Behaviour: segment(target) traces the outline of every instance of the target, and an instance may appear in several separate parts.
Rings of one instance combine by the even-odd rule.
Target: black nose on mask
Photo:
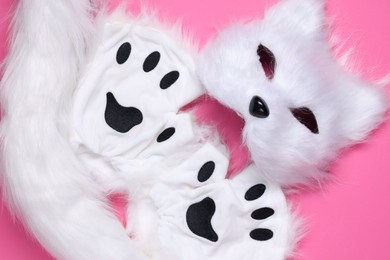
[[[261,98],[257,96],[254,96],[251,101],[249,105],[249,113],[253,116],[259,118],[266,118],[269,116],[270,112],[266,102]]]

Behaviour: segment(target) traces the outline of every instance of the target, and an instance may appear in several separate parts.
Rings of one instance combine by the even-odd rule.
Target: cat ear
[[[344,76],[339,83],[339,95],[340,99],[339,101],[342,105],[340,115],[341,122],[337,122],[341,128],[341,132],[347,143],[353,143],[361,141],[366,138],[368,134],[380,124],[388,107],[389,102],[385,94],[386,94],[384,89],[380,89],[379,86],[372,86],[351,75],[344,75]]]
[[[299,34],[305,37],[314,38],[325,35],[325,31],[323,27],[326,15],[323,0],[283,0],[265,13],[264,19],[264,23],[274,28]]]

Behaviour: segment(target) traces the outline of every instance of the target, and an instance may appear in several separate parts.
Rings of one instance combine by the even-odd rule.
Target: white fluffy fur
[[[236,111],[245,119],[246,123],[243,135],[254,161],[260,170],[270,179],[284,185],[295,185],[321,179],[329,161],[335,158],[340,149],[364,139],[382,120],[387,104],[383,91],[362,81],[358,77],[348,74],[334,59],[327,40],[323,2],[319,0],[285,0],[270,9],[262,20],[258,20],[245,24],[236,24],[220,33],[215,40],[208,44],[202,52],[198,67],[200,76],[210,94],[224,104]],[[259,61],[257,50],[258,44],[263,44],[275,54],[277,66],[273,80],[267,79]],[[315,113],[319,128],[319,134],[314,134],[296,120],[289,108],[308,107]],[[249,114],[249,103],[254,95],[262,97],[269,106],[270,116],[264,119],[255,118]]]
[[[5,191],[5,196],[12,209],[45,248],[58,259],[141,259],[121,225],[114,216],[106,207],[105,199],[87,171],[73,152],[69,144],[69,109],[73,91],[79,76],[79,69],[84,60],[84,53],[89,39],[94,29],[91,23],[91,1],[80,0],[45,1],[39,0],[21,0],[18,6],[13,23],[12,42],[6,65],[5,73],[1,83],[1,98],[3,111],[2,130],[3,187]]]
[[[5,197],[12,212],[16,213],[28,229],[53,256],[59,259],[146,259],[145,255],[135,248],[133,242],[107,205],[107,192],[123,191],[124,186],[128,189],[139,186],[139,181],[133,185],[127,181],[119,183],[115,180],[107,183],[95,182],[100,171],[92,169],[85,164],[85,157],[80,156],[80,150],[75,151],[69,140],[73,134],[71,112],[73,106],[75,90],[86,70],[85,66],[93,57],[97,46],[101,43],[106,24],[111,24],[114,30],[122,27],[136,25],[161,31],[176,41],[190,55],[195,53],[196,45],[188,34],[182,30],[180,23],[165,25],[156,19],[154,15],[144,10],[137,18],[124,13],[123,7],[109,16],[103,12],[93,17],[92,1],[68,0],[51,2],[35,0],[21,0],[14,18],[11,47],[1,85],[2,89],[1,96],[3,115],[1,128],[3,168],[2,180]],[[176,164],[202,144],[197,145],[181,152],[181,157],[169,158],[169,163]],[[195,129],[201,142],[203,138],[212,139],[205,128]],[[186,64],[195,76],[195,65],[191,57],[191,64]],[[182,99],[176,105],[181,106],[190,100]],[[130,181],[137,180],[130,175]],[[199,85],[197,80],[192,83]]]

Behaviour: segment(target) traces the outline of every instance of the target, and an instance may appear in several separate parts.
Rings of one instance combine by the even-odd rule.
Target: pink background
[[[290,199],[306,221],[309,231],[299,247],[296,259],[314,260],[365,259],[390,259],[390,124],[387,123],[370,138],[368,143],[354,147],[343,154],[330,170],[335,180],[314,191],[304,191]],[[328,0],[328,14],[335,17],[335,31],[344,39],[348,39],[347,47],[355,46],[354,57],[359,63],[364,75],[368,78],[380,78],[390,72],[390,2],[386,0]],[[238,18],[243,18],[261,16],[266,7],[277,1],[264,0],[143,0],[145,4],[157,8],[162,15],[171,17],[173,19],[181,17],[185,26],[203,43],[219,28]],[[20,223],[12,221],[7,210],[4,206],[0,208],[0,259],[51,259],[40,246],[24,232]],[[238,161],[245,161],[244,151],[239,148],[239,134],[241,123],[239,119],[230,120],[232,113],[211,102],[201,102],[201,117],[207,121],[218,124]],[[6,45],[5,41],[7,33],[6,28],[13,0],[0,0],[0,61],[4,58]],[[134,1],[134,11],[139,9],[139,1]],[[228,127],[222,125],[230,123]]]

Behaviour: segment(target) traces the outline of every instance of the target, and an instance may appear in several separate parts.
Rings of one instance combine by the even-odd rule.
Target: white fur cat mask
[[[245,119],[244,139],[258,168],[270,179],[284,185],[294,185],[320,179],[329,162],[341,148],[364,139],[370,131],[380,123],[387,105],[384,94],[378,89],[347,73],[334,59],[327,38],[325,27],[325,18],[323,2],[319,0],[285,0],[267,11],[263,19],[244,24],[236,24],[223,31],[205,47],[199,60],[199,74],[210,95],[234,110]]]

